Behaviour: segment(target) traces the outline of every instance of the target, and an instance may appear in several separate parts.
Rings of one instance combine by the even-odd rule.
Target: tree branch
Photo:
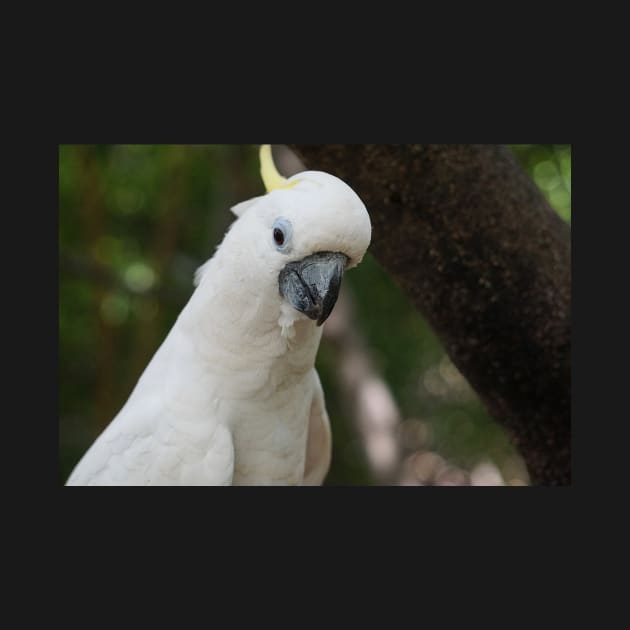
[[[325,170],[343,179],[359,194],[369,210],[374,227],[371,250],[433,327],[456,366],[471,383],[494,417],[506,425],[526,461],[534,484],[562,485],[570,483],[570,352],[571,252],[569,226],[558,217],[506,147],[495,145],[289,145],[310,169]]]

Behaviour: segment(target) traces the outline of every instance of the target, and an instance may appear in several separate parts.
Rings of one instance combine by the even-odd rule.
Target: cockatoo
[[[314,366],[324,323],[335,305],[344,271],[359,265],[371,240],[371,225],[368,212],[357,194],[339,178],[325,172],[305,171],[286,179],[276,171],[269,144],[260,146],[261,175],[268,193],[232,207],[236,218],[212,258],[196,271],[194,293],[143,373],[125,405],[79,461],[66,485],[322,485],[331,461],[331,432],[321,384]]]

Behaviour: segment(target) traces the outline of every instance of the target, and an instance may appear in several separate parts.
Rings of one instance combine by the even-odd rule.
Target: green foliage
[[[257,145],[62,145],[59,150],[59,231],[60,253],[59,303],[60,385],[60,482],[64,482],[76,462],[126,401],[139,377],[191,294],[194,270],[211,256],[233,219],[228,207],[264,192],[258,173]],[[347,274],[346,281],[356,300],[357,325],[381,374],[390,387],[404,417],[423,420],[431,430],[431,448],[467,468],[484,458],[491,458],[508,476],[515,468],[515,454],[503,431],[490,419],[473,392],[449,362],[433,332],[369,253],[360,267]],[[372,480],[350,414],[335,377],[335,356],[331,348],[324,343],[316,360],[325,391],[334,437],[333,465],[327,484],[369,484]],[[515,154],[563,218],[570,222],[570,190],[571,149],[569,145],[513,145]]]
[[[564,220],[571,223],[571,145],[509,145],[521,164],[534,180],[544,194],[552,206]]]

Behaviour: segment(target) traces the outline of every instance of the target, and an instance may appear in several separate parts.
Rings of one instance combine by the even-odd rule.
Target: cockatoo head
[[[343,272],[359,264],[369,246],[371,235],[371,224],[367,210],[355,192],[339,178],[320,171],[304,171],[285,180],[274,167],[270,145],[262,145],[260,153],[262,178],[268,191],[266,195],[243,202],[231,208],[238,218],[232,225],[221,247],[230,252],[231,263],[241,267],[241,273],[263,290],[275,291],[275,295],[284,299],[293,309],[321,325],[331,313],[337,299]]]

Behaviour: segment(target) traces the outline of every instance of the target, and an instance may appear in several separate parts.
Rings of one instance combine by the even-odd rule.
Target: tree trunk
[[[570,227],[558,217],[506,147],[498,145],[289,145],[310,169],[327,171],[343,179],[359,194],[369,210],[374,228],[370,250],[434,328],[454,363],[473,386],[491,414],[507,428],[526,461],[533,484],[568,485],[571,481],[570,448],[570,339],[571,262]]]

